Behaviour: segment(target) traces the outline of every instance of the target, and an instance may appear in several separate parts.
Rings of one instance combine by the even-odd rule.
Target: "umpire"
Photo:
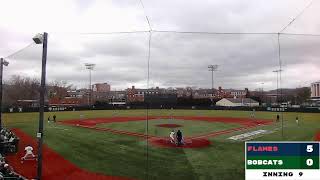
[[[178,145],[177,143],[178,147],[179,146],[183,144],[182,141],[182,133],[179,129],[176,134],[177,140]]]

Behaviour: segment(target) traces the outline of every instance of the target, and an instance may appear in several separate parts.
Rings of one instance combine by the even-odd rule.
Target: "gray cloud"
[[[211,75],[207,68],[209,64],[220,64],[219,70],[215,74],[215,86],[221,86],[229,88],[248,88],[253,89],[260,88],[262,81],[266,89],[272,89],[276,87],[276,76],[272,71],[279,68],[277,35],[222,35],[165,33],[153,32],[152,37],[150,67],[150,86],[175,87],[191,86],[206,87],[211,87]],[[95,63],[96,67],[92,73],[93,82],[107,82],[118,89],[135,85],[139,87],[146,87],[148,67],[147,55],[148,51],[148,33],[128,34],[102,34],[82,35],[78,34],[62,35],[52,33],[49,37],[48,67],[47,74],[48,80],[65,80],[80,87],[88,86],[88,73],[83,64],[87,62]],[[277,32],[301,11],[300,10],[310,1],[305,0],[237,1],[233,0],[219,1],[205,1],[193,0],[187,1],[177,0],[173,1],[167,0],[160,1],[144,1],[146,12],[150,19],[154,29],[161,30],[232,32]],[[288,36],[281,35],[281,54],[283,66],[283,87],[307,86],[311,82],[319,79],[318,73],[320,69],[319,53],[320,37]],[[7,71],[7,75],[19,74],[36,76],[40,74],[41,46],[33,46],[13,58]],[[112,23],[104,22],[102,17],[97,16],[91,21],[99,21],[102,29],[106,29],[105,23],[110,27],[138,24],[146,24],[143,13],[138,1],[131,1],[110,1],[115,12],[126,9],[125,17],[132,12],[135,17],[130,17],[136,22],[122,21],[122,17],[113,17],[121,19]],[[305,26],[308,32],[319,32],[320,28],[319,24],[315,18],[318,13],[315,7],[319,7],[320,3],[315,3],[314,7],[309,9],[306,14],[300,17],[285,32],[303,32]],[[0,33],[6,41],[13,41],[19,44],[26,42],[27,36],[19,37],[18,33],[10,33],[10,29],[2,30],[0,24]],[[78,16],[95,6],[96,1],[88,3],[82,2],[76,4]],[[9,51],[5,43],[0,42],[0,52],[5,53]],[[301,74],[306,74],[310,68],[310,73],[302,77]],[[97,27],[96,32],[101,32]]]

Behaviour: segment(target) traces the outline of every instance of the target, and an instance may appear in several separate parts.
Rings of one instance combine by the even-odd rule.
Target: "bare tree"
[[[18,100],[37,100],[39,97],[39,90],[40,84],[39,79],[27,77],[23,77],[18,75],[13,75],[9,80],[5,82],[4,88],[4,92],[3,96],[5,105],[14,105],[17,101]]]
[[[55,98],[62,99],[68,95],[67,92],[67,91],[72,89],[72,84],[69,84],[65,81],[53,81],[49,83],[47,87],[48,98]]]
[[[3,100],[4,105],[7,106],[14,106],[16,105],[18,100],[38,100],[39,98],[39,93],[40,83],[39,79],[14,75],[8,80],[4,83]],[[47,95],[48,99],[51,98],[57,98],[62,99],[67,96],[67,91],[71,89],[72,85],[69,84],[65,81],[53,81],[48,83],[47,88]]]

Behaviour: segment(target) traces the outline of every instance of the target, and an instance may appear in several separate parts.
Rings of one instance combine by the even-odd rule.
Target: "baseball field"
[[[175,179],[218,179],[227,180],[244,179],[244,140],[283,141],[306,141],[315,140],[316,135],[320,128],[320,114],[313,113],[265,112],[255,112],[255,117],[250,116],[251,112],[247,111],[195,110],[170,110],[161,109],[157,110],[110,110],[88,111],[50,112],[45,114],[45,125],[43,161],[43,179]],[[17,172],[29,178],[34,178],[36,174],[36,161],[29,160],[21,164],[20,159],[23,154],[24,146],[31,144],[36,150],[37,144],[36,134],[38,129],[38,113],[5,113],[3,118],[5,127],[13,130],[20,138],[18,153],[7,157],[7,159]],[[183,134],[185,145],[178,147],[169,141],[169,133],[173,130],[181,130]],[[57,123],[46,121],[48,116],[57,115]],[[280,122],[276,121],[276,115],[280,113]],[[283,130],[281,121],[283,117]],[[295,121],[298,116],[299,122]]]

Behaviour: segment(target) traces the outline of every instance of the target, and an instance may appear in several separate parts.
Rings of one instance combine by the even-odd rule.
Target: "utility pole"
[[[45,31],[43,34],[39,34],[34,37],[33,39],[36,44],[43,44],[42,57],[42,63],[41,78],[40,97],[39,106],[40,104],[39,113],[39,129],[37,134],[38,142],[38,152],[37,171],[37,179],[40,180],[42,177],[42,156],[43,136],[44,138],[43,130],[44,110],[44,100],[46,88],[46,71],[47,51],[47,45],[48,35]]]
[[[88,105],[91,106],[92,102],[92,92],[91,77],[91,71],[94,69],[95,65],[96,64],[89,63],[85,63],[86,69],[90,70],[89,71],[89,92]]]
[[[2,58],[0,58],[0,131],[2,128],[2,108],[3,110],[2,104],[3,88],[3,66],[8,66],[9,62],[8,62]]]

